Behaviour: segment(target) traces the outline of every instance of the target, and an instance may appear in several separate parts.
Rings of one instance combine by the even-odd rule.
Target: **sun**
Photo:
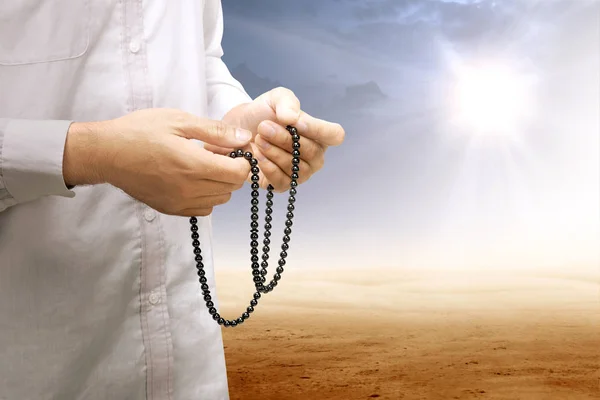
[[[464,66],[458,71],[453,99],[455,116],[471,133],[481,135],[495,135],[510,136],[515,134],[520,122],[531,112],[531,87],[530,80],[526,75],[518,73],[505,65],[497,64],[490,65]]]

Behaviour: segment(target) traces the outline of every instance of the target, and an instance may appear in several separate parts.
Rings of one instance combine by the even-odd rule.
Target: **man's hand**
[[[261,174],[259,184],[264,188],[270,183],[278,193],[289,189],[292,171],[292,141],[289,133],[285,128],[288,124],[296,127],[300,136],[300,146],[299,183],[303,183],[323,167],[325,159],[325,153],[328,147],[340,145],[344,139],[345,133],[343,128],[338,124],[315,118],[301,110],[299,101],[292,91],[284,88],[276,88],[260,96],[250,103],[244,104],[234,108],[223,118],[224,122],[230,125],[242,127],[252,132],[254,136],[251,146],[253,153],[259,162]],[[216,153],[226,154],[233,149],[215,145],[207,145],[206,149]]]
[[[242,187],[250,172],[250,166],[247,160],[218,155],[204,149],[198,144],[188,139],[197,139],[213,145],[240,148],[245,147],[251,139],[251,133],[228,125],[222,122],[203,119],[177,110],[163,109],[148,109],[135,112],[111,121],[88,123],[73,123],[67,136],[63,166],[63,175],[67,184],[74,185],[108,183],[121,189],[133,197],[162,213],[185,216],[205,216],[210,214],[214,206],[226,203],[230,198],[232,192]]]

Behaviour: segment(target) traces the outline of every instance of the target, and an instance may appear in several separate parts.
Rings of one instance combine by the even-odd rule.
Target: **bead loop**
[[[224,319],[219,313],[212,300],[202,258],[196,217],[191,217],[189,221],[191,226],[193,252],[203,296],[208,311],[212,318],[217,324],[227,327],[235,327],[240,325],[249,318],[262,295],[272,292],[277,285],[284,271],[285,260],[288,254],[292,223],[294,206],[298,183],[300,156],[300,137],[295,127],[287,126],[286,128],[291,135],[293,148],[292,159],[291,177],[283,241],[276,271],[269,283],[265,285],[269,258],[272,214],[274,186],[268,184],[266,198],[266,205],[263,246],[263,253],[260,258],[263,261],[259,264],[258,235],[259,173],[258,161],[254,158],[251,152],[239,149],[230,153],[228,157],[235,158],[243,157],[251,164],[251,222],[250,227],[251,251],[251,266],[254,285],[256,290],[246,310],[237,319],[231,320]]]

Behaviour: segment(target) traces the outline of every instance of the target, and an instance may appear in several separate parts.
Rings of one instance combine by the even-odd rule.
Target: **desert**
[[[241,326],[223,329],[231,399],[431,399],[558,399],[579,400],[600,398],[600,319],[598,270],[593,268],[580,268],[489,270],[442,270],[378,269],[347,271],[343,270],[295,269],[287,272],[275,291],[262,299],[251,318]],[[220,270],[216,276],[222,314],[232,317],[244,309],[253,292],[250,272],[237,270]]]

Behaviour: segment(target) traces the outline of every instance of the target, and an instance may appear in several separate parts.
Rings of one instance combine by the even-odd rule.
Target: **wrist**
[[[102,156],[103,140],[104,133],[106,130],[103,122],[75,122],[70,125],[67,135],[63,160],[63,175],[66,186],[89,185],[105,183],[103,160],[106,158]]]
[[[247,107],[249,103],[243,103],[239,104],[231,109],[223,116],[222,121],[229,125],[240,127],[247,129],[247,125],[245,119],[245,112]]]

